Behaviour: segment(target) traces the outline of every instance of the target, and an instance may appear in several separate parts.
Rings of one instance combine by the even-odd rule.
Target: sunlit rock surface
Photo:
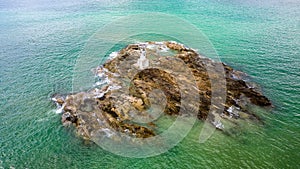
[[[146,43],[129,45],[118,52],[114,52],[112,57],[96,69],[95,73],[99,80],[91,90],[67,95],[57,95],[52,99],[58,106],[57,113],[62,113],[62,123],[66,126],[74,125],[78,134],[85,139],[90,140],[95,133],[101,133],[104,137],[108,137],[118,139],[118,131],[131,137],[144,138],[155,136],[157,133],[156,119],[160,116],[159,112],[171,116],[193,116],[200,120],[208,120],[213,126],[223,131],[227,126],[221,122],[226,120],[231,126],[235,124],[234,120],[237,119],[243,120],[248,119],[260,121],[260,117],[247,109],[248,104],[255,105],[264,107],[271,106],[271,102],[255,87],[249,83],[243,80],[246,75],[222,63],[218,63],[198,54],[195,50],[188,48],[181,44],[174,42],[148,42]],[[224,91],[224,102],[216,102],[212,103],[211,98],[212,98],[211,78],[224,78],[226,85],[217,90]],[[213,68],[218,65],[222,65],[223,76],[220,71],[215,71],[214,74],[208,74],[207,67]],[[210,114],[210,109],[220,109],[221,113],[217,114]],[[180,73],[188,70],[192,75],[193,79]],[[179,81],[187,86],[193,86],[188,89],[180,88]],[[185,66],[177,64],[171,59],[183,62]],[[187,103],[186,106],[182,106],[183,101]],[[197,100],[193,99],[193,95],[197,96]]]

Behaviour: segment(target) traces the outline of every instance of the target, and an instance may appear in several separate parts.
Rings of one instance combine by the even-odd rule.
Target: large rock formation
[[[124,133],[132,137],[143,138],[155,136],[157,132],[155,121],[160,112],[172,116],[194,116],[200,120],[204,120],[208,119],[213,126],[221,130],[225,127],[221,122],[215,120],[216,116],[229,121],[232,119],[260,119],[255,113],[248,111],[247,105],[252,104],[259,106],[270,106],[271,102],[256,89],[243,80],[244,73],[234,70],[230,67],[224,64],[213,61],[198,54],[195,50],[188,48],[181,44],[174,42],[149,42],[141,44],[134,44],[130,45],[116,53],[114,57],[109,59],[101,66],[97,68],[95,72],[99,79],[95,87],[88,91],[70,94],[66,96],[57,95],[52,99],[58,106],[58,112],[62,112],[62,121],[64,125],[68,125],[73,124],[76,128],[77,133],[85,139],[91,139],[94,131],[100,132],[109,137],[115,137],[114,131]],[[212,78],[224,78],[226,84],[215,91],[216,94],[223,92],[225,95],[220,94],[220,102],[212,102]],[[214,69],[217,65],[222,65],[222,71],[214,71],[210,73],[207,68],[209,67]],[[209,114],[212,107],[222,112],[218,114]],[[225,97],[222,104],[222,96]]]

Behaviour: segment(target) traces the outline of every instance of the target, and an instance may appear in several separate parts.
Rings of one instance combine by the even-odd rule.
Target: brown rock
[[[100,90],[91,90],[70,95],[65,98],[59,98],[55,100],[60,105],[65,104],[62,120],[63,124],[72,123],[76,126],[78,134],[85,139],[91,139],[92,131],[102,131],[109,136],[113,135],[107,131],[114,131],[124,133],[133,137],[142,138],[153,137],[156,133],[156,126],[155,122],[149,122],[143,126],[131,121],[134,116],[138,115],[147,117],[146,110],[151,107],[150,103],[149,94],[154,90],[158,89],[162,91],[166,98],[166,106],[163,113],[170,115],[183,115],[178,112],[190,112],[198,109],[198,119],[203,120],[207,118],[218,128],[223,125],[214,121],[215,115],[209,114],[210,107],[216,110],[221,109],[222,105],[225,107],[221,116],[224,120],[232,121],[232,116],[236,119],[260,119],[254,114],[247,111],[245,105],[252,104],[259,106],[271,106],[270,100],[257,90],[249,86],[242,78],[247,75],[241,72],[236,71],[223,63],[227,85],[227,98],[225,103],[215,103],[211,105],[212,90],[211,87],[211,79],[223,78],[217,69],[215,74],[208,75],[207,67],[213,68],[217,64],[209,59],[201,56],[195,51],[177,43],[169,42],[163,44],[175,53],[173,57],[181,60],[189,67],[197,86],[192,91],[199,94],[199,107],[195,107],[196,103],[190,102],[187,107],[181,107],[181,100],[187,98],[182,98],[185,94],[189,95],[188,90],[180,88],[177,79],[187,84],[193,84],[192,80],[180,74],[187,68],[168,64],[171,58],[165,57],[155,59],[153,64],[165,66],[166,70],[162,70],[157,68],[151,68],[138,71],[136,67],[132,66],[139,57],[140,45],[129,45],[120,51],[117,57],[104,63],[103,67],[96,72],[105,74],[114,83],[105,85]],[[115,76],[116,72],[121,77],[130,77],[129,94],[124,91],[129,83],[123,79]],[[101,98],[95,98],[96,92],[100,91],[105,92]],[[154,57],[159,52],[147,49],[147,52],[152,52],[150,56]],[[178,73],[175,78],[168,70],[172,70],[174,68]],[[96,103],[86,106],[85,98],[89,98],[89,103]],[[162,45],[155,42],[150,42],[150,45]],[[220,88],[215,92],[220,92],[225,89]],[[234,107],[239,112],[232,112]],[[112,90],[116,85],[121,87]],[[217,100],[222,100],[222,98],[217,98]],[[159,46],[158,50],[163,48]],[[179,111],[182,109],[186,111]]]

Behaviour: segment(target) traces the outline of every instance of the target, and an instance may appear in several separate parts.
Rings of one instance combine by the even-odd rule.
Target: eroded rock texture
[[[95,72],[99,79],[97,86],[88,91],[72,94],[65,96],[57,95],[53,98],[62,113],[62,121],[64,125],[74,125],[78,134],[89,141],[95,132],[100,133],[108,137],[116,137],[116,131],[126,134],[131,137],[144,138],[151,137],[156,135],[156,128],[155,119],[161,114],[157,114],[158,111],[171,116],[194,116],[200,120],[204,120],[208,119],[212,125],[221,130],[227,127],[220,122],[215,120],[216,116],[224,120],[237,119],[259,119],[259,117],[252,112],[248,112],[247,105],[252,104],[259,106],[270,106],[271,102],[254,87],[253,87],[243,80],[245,74],[234,70],[225,64],[216,62],[199,55],[196,51],[175,42],[149,42],[141,44],[132,44],[121,50],[101,66],[97,68]],[[220,85],[213,89],[218,97],[212,103],[212,88],[213,78],[218,79],[223,78],[227,85]],[[219,110],[219,114],[209,114],[211,109]],[[210,72],[207,69],[216,70]]]

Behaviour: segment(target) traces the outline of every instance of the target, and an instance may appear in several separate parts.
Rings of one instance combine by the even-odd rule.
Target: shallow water
[[[124,0],[120,2],[102,1],[56,1],[52,2],[27,0],[29,1],[0,1],[0,89],[1,93],[0,112],[0,166],[4,168],[14,167],[21,168],[152,168],[299,168],[300,136],[299,116],[300,112],[300,59],[299,55],[300,47],[300,2],[296,0],[280,1],[273,0],[260,2],[252,0],[241,1],[237,0],[213,1],[180,0],[172,1],[136,1]],[[93,144],[86,144],[67,129],[61,125],[60,118],[55,112],[55,106],[50,101],[50,96],[55,93],[67,93],[72,91],[72,82],[73,68],[80,53],[88,39],[101,27],[119,17],[131,14],[138,14],[146,12],[164,12],[182,18],[193,24],[205,34],[214,46],[222,61],[237,69],[245,72],[251,76],[251,80],[260,84],[266,96],[270,98],[275,106],[271,113],[261,112],[265,125],[246,125],[247,130],[236,130],[233,137],[229,137],[219,132],[215,132],[211,138],[203,144],[198,143],[199,132],[203,124],[198,122],[190,133],[182,142],[166,153],[151,158],[135,159],[121,157],[110,153]]]

